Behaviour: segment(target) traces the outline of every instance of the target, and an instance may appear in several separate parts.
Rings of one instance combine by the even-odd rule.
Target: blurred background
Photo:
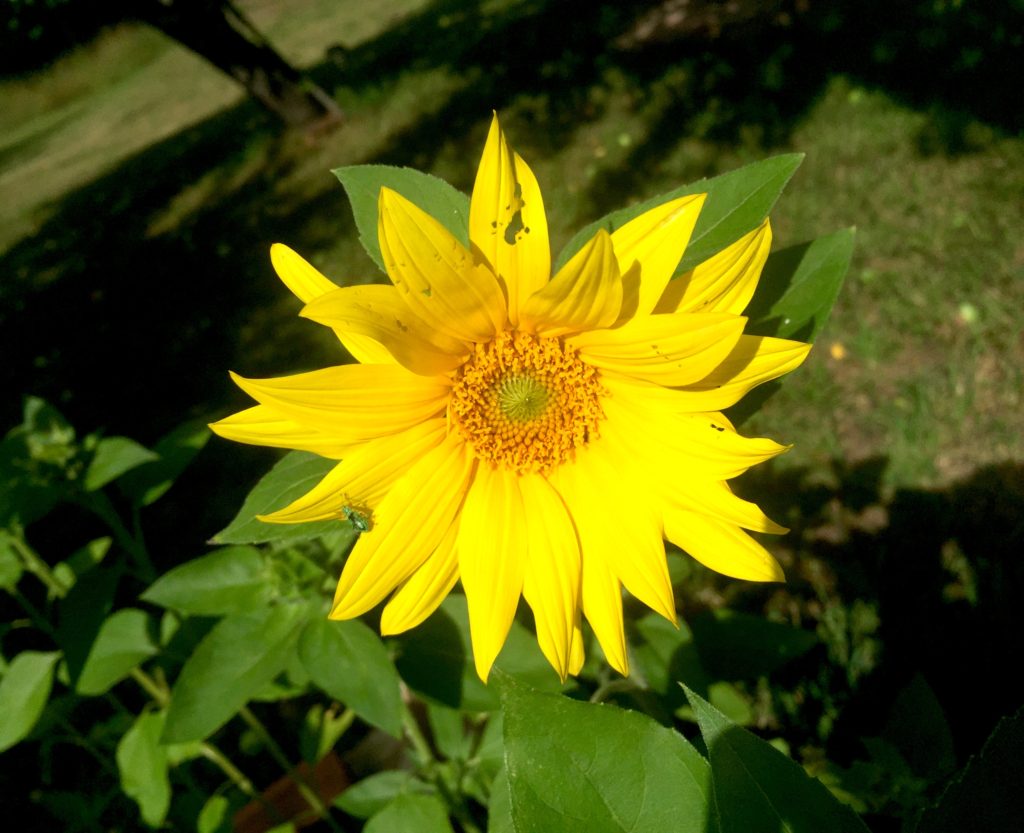
[[[696,572],[680,593],[684,616],[721,605],[759,611],[819,633],[821,648],[785,672],[786,697],[750,697],[750,726],[784,725],[794,755],[852,790],[869,811],[895,818],[979,749],[998,719],[1022,704],[1005,677],[1024,635],[1018,600],[1024,589],[1024,385],[1024,141],[1020,89],[1024,3],[962,0],[634,0],[626,1],[237,0],[234,4],[185,0],[90,3],[79,0],[2,0],[0,7],[0,377],[4,428],[20,422],[22,395],[43,396],[83,432],[99,429],[149,443],[188,418],[212,419],[247,405],[226,374],[281,375],[346,360],[330,332],[297,319],[299,304],[272,275],[267,247],[285,241],[342,285],[381,279],[359,243],[343,190],[329,170],[346,164],[383,163],[429,170],[468,192],[493,108],[542,183],[555,251],[579,227],[612,209],[779,152],[800,151],[807,157],[771,216],[777,248],[856,225],[855,259],[831,321],[808,361],[743,429],[796,444],[789,454],[737,484],[794,531],[772,544],[790,576],[785,588],[750,587]],[[202,553],[204,541],[226,524],[275,454],[214,440],[145,522],[160,570]],[[866,754],[862,741],[898,724],[899,709],[921,711],[948,725],[941,747],[892,765]],[[68,508],[36,536],[59,551],[66,530],[91,522]],[[854,772],[853,761],[870,759],[874,770]]]

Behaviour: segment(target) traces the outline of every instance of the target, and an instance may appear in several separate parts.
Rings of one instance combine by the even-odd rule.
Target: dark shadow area
[[[713,579],[731,609],[774,612],[818,631],[822,646],[772,676],[773,690],[793,692],[777,703],[792,751],[824,745],[829,760],[845,766],[868,757],[864,741],[882,737],[905,746],[900,751],[921,783],[923,801],[938,798],[950,772],[935,769],[935,761],[915,752],[945,733],[944,716],[958,769],[978,752],[1000,719],[1017,711],[1024,696],[1013,681],[1014,652],[1024,639],[1020,602],[1024,589],[1024,464],[1014,461],[983,467],[967,478],[938,490],[900,489],[887,498],[881,486],[886,460],[877,457],[854,465],[833,461],[834,482],[815,486],[805,470],[753,472],[740,481],[742,493],[793,529],[778,545],[789,581],[776,589]],[[899,738],[900,723],[914,722],[911,715],[893,723],[900,695],[922,678],[942,710],[922,723],[934,729],[935,735]],[[886,812],[872,818],[873,831],[899,830],[899,820]]]

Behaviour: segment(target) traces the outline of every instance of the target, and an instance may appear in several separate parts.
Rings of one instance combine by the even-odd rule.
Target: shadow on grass
[[[774,588],[710,578],[730,609],[768,610],[816,629],[823,645],[772,676],[773,690],[791,692],[791,701],[778,701],[791,750],[824,745],[828,759],[845,766],[868,757],[864,740],[894,733],[890,722],[898,696],[919,677],[927,683],[945,715],[958,766],[979,751],[1000,718],[1018,710],[1024,697],[1007,672],[1024,635],[1020,603],[1024,589],[1024,464],[1016,460],[984,467],[963,480],[939,490],[901,489],[886,497],[881,486],[886,460],[877,457],[852,466],[833,462],[834,481],[820,486],[820,471],[753,471],[740,481],[741,492],[793,529],[778,545],[787,570],[788,584]],[[922,795],[935,799],[950,772],[935,773],[935,761],[927,758],[931,737],[918,737],[919,755],[904,750],[915,776],[932,781]],[[882,811],[872,829],[897,831],[896,819]],[[688,617],[700,606],[701,587],[682,590],[693,597]],[[937,735],[945,732],[940,718],[932,727]]]

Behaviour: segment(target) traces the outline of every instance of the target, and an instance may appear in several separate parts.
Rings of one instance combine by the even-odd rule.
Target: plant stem
[[[19,533],[11,536],[9,540],[22,559],[27,570],[35,575],[45,585],[52,595],[62,598],[67,594],[68,588],[57,577],[42,557],[37,554]]]
[[[425,737],[422,732],[416,719],[409,707],[408,703],[403,701],[403,726],[410,743],[414,750],[421,766],[428,769],[437,763]]]
[[[120,516],[107,496],[101,492],[94,492],[89,494],[87,498],[81,500],[81,504],[102,519],[110,528],[118,542],[129,554],[135,561],[141,578],[148,584],[156,579],[156,572],[145,546],[138,538],[132,535],[122,521]]]
[[[243,706],[239,713],[244,722],[252,729],[266,746],[270,754],[286,772],[296,785],[300,793],[319,816],[337,833],[342,833],[342,829],[338,825],[316,792],[310,784],[290,761],[286,754],[259,719],[247,706]]]

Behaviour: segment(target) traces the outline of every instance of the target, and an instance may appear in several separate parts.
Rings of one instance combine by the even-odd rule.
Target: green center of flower
[[[536,419],[543,415],[549,400],[549,389],[540,381],[532,376],[520,374],[509,374],[497,384],[497,398],[500,411],[506,418],[516,421],[527,421]]]
[[[574,451],[596,436],[603,413],[600,405],[601,387],[597,370],[582,361],[575,350],[556,338],[544,338],[519,332],[504,332],[487,345],[480,345],[455,377],[449,407],[449,417],[480,458],[518,472],[547,471],[571,458]]]

